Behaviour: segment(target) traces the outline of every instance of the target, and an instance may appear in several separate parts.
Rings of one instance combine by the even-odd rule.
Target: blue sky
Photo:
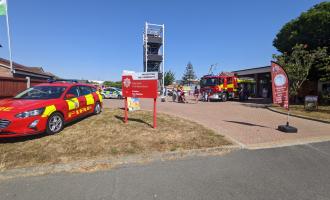
[[[211,0],[96,0],[58,0],[54,1],[36,0],[7,0],[9,5],[9,14],[11,27],[13,58],[16,62],[30,66],[42,66],[45,70],[66,78],[77,78],[105,80],[119,80],[123,69],[142,71],[142,34],[145,21],[153,23],[165,24],[166,34],[165,59],[165,69],[174,71],[177,79],[181,78],[187,63],[191,61],[198,76],[206,74],[210,65],[214,63],[220,63],[215,71],[229,71],[251,67],[265,66],[269,64],[273,53],[277,53],[276,49],[271,45],[276,34],[284,24],[321,1],[311,0],[296,0],[292,1],[284,0],[233,0],[229,1]],[[9,58],[8,53],[5,23],[5,18],[0,15],[0,42],[4,47],[0,49],[0,57]]]

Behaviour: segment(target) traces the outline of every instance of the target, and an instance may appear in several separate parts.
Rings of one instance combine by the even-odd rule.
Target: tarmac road
[[[265,200],[279,199],[320,200],[330,199],[330,142],[303,145],[269,149],[249,150],[238,150],[224,156],[195,157],[191,159],[161,162],[157,162],[147,165],[132,165],[112,170],[87,174],[71,174],[67,173],[36,177],[19,178],[5,181],[0,184],[0,199],[16,200],[21,199],[46,200],[55,200],[68,199],[72,200],[97,199],[116,199],[149,200],[162,199],[166,200],[185,199],[189,200],[210,199],[224,199],[228,200],[239,199],[256,200],[260,199]]]

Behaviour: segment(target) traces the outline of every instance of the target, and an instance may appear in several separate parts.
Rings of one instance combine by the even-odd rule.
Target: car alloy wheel
[[[222,101],[225,102],[227,101],[227,94],[225,93],[223,94],[222,95]]]
[[[55,113],[51,115],[48,120],[47,127],[47,133],[50,134],[54,134],[59,132],[63,129],[64,123],[62,115],[58,113]]]
[[[97,102],[94,109],[94,114],[98,114],[101,113],[101,107],[100,103]]]

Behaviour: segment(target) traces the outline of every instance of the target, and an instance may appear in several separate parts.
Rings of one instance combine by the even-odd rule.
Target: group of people
[[[186,97],[184,89],[182,85],[180,85],[176,88],[173,88],[172,93],[172,98],[173,102],[177,100],[180,103],[187,103]]]
[[[181,85],[180,85],[175,88],[174,87],[171,93],[172,93],[172,99],[174,103],[177,99],[177,102],[182,103],[188,103],[186,97],[186,93],[183,86]],[[211,90],[205,90],[201,91],[196,85],[193,91],[193,95],[196,103],[199,101],[199,97],[202,101],[209,101],[209,98],[211,94]],[[240,101],[244,101],[248,99],[249,95],[250,97],[249,90],[244,85],[240,85],[238,92],[238,96]],[[189,95],[191,95],[190,91],[189,90]]]
[[[174,103],[176,100],[176,98],[179,103],[188,103],[188,102],[186,98],[186,91],[185,93],[184,88],[182,85],[178,85],[180,86],[177,86],[177,88],[173,88],[172,93],[172,99]],[[195,100],[197,104],[200,95],[200,91],[196,85],[195,88],[193,92],[193,95],[195,99]]]

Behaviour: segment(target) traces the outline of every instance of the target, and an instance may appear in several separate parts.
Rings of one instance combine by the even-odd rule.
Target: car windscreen
[[[219,85],[219,78],[202,78],[201,80],[201,84],[202,88],[204,86],[212,86]]]
[[[32,87],[22,92],[13,98],[17,99],[55,99],[60,98],[64,91],[65,91],[66,87],[60,86],[34,86],[36,87]]]

